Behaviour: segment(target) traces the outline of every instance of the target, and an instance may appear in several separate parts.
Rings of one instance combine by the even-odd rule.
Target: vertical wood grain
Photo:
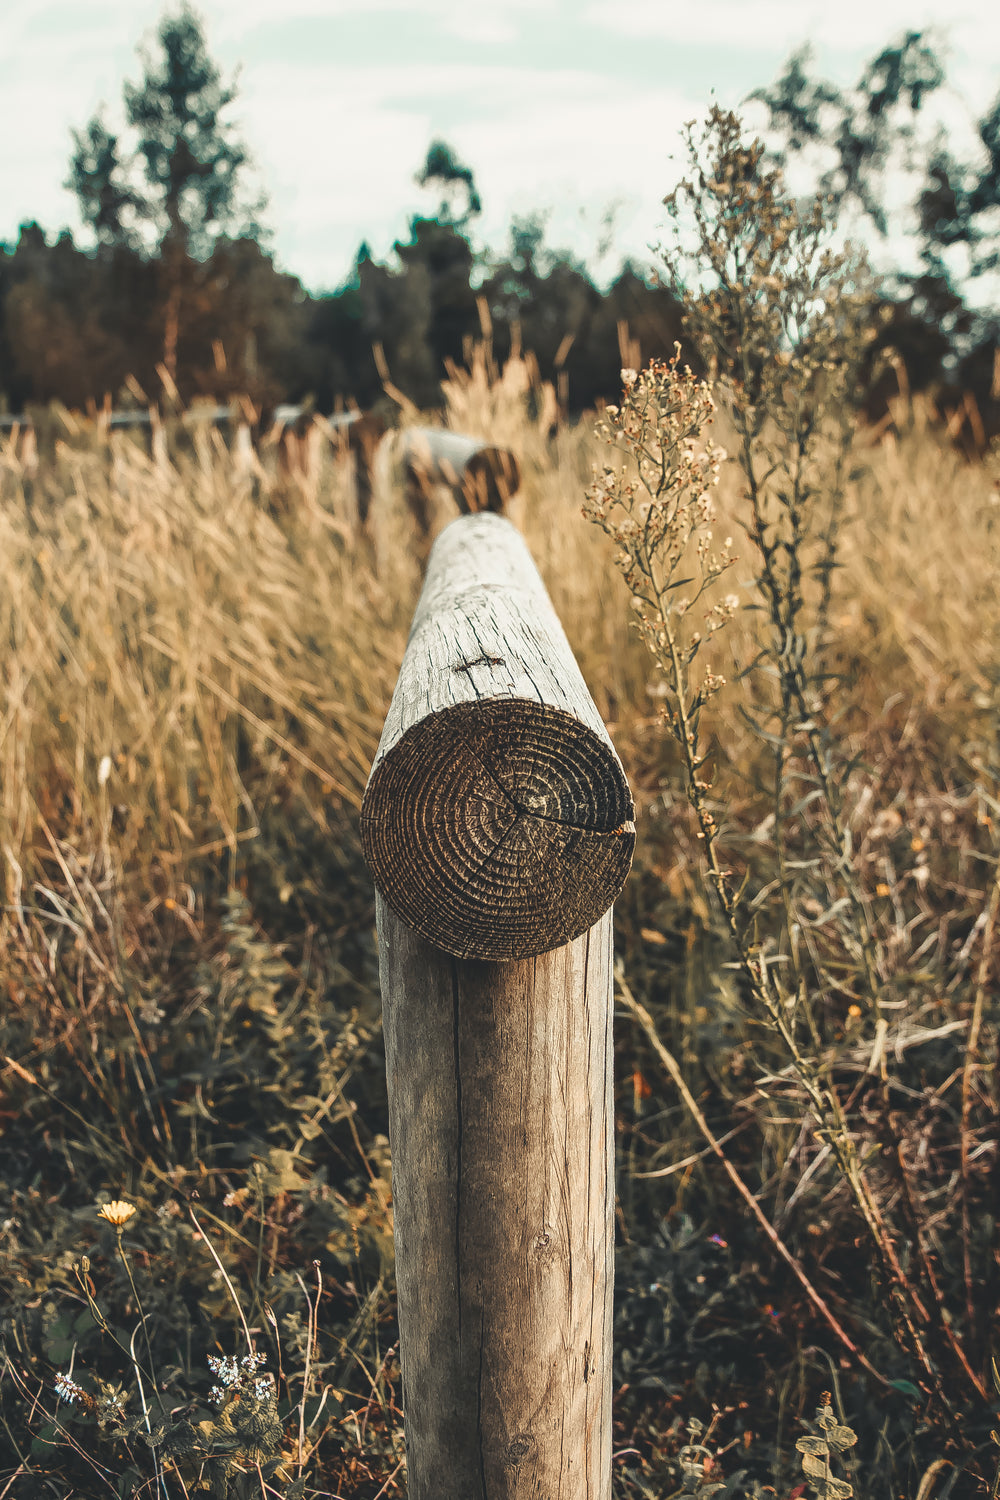
[[[610,910],[581,938],[537,957],[504,963],[453,958],[423,940],[378,895],[377,908],[393,1167],[393,1202],[410,1500],[609,1500],[611,1475],[611,1334],[613,1273],[612,916]]]

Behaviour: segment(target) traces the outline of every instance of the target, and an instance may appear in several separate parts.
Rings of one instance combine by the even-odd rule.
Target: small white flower
[[[60,1373],[55,1378],[54,1385],[58,1397],[71,1405],[86,1394],[83,1390],[72,1378],[67,1375]]]
[[[104,787],[107,783],[110,777],[113,765],[111,756],[106,754],[101,759],[99,763],[97,777],[99,786]]]
[[[217,1378],[221,1386],[226,1389],[231,1389],[241,1384],[240,1364],[235,1355],[220,1356],[209,1356],[207,1361],[211,1371]]]

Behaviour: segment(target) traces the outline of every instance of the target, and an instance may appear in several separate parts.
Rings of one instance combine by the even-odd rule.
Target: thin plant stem
[[[229,1292],[230,1297],[237,1311],[243,1329],[248,1351],[252,1355],[254,1348],[249,1327],[239,1299],[231,1280],[214,1248],[202,1229],[194,1212],[189,1203],[188,1208],[188,1213],[198,1232],[213,1258]]]
[[[139,1312],[152,1378],[152,1385],[161,1413],[166,1414],[159,1388],[159,1384],[155,1377],[155,1362],[148,1331],[146,1316],[138,1289],[135,1282],[130,1263],[124,1249],[123,1240],[123,1228],[119,1226],[116,1228],[117,1250],[127,1276]],[[139,1366],[134,1356],[134,1351],[129,1350],[138,1379],[139,1375]]]
[[[892,1383],[875,1368],[843,1327],[775,1230],[752,1193],[727,1156],[720,1141],[716,1138],[686,1083],[678,1064],[660,1038],[651,1015],[635,998],[622,977],[617,977],[618,992],[623,1004],[642,1028],[660,1061],[671,1078],[692,1118],[732,1183],[778,1255],[790,1268],[811,1302],[850,1355],[884,1387],[888,1388]]]

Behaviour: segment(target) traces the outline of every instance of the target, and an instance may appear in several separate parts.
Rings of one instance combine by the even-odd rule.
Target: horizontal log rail
[[[437,541],[362,807],[362,842],[377,885],[403,919],[432,943],[459,957],[498,960],[530,957],[560,946],[588,930],[617,897],[630,866],[634,843],[633,806],[624,773],[527,549],[515,528],[502,517],[485,514],[452,521]]]
[[[486,511],[502,513],[507,503],[520,490],[521,476],[519,463],[512,450],[484,443],[481,439],[438,428],[408,428],[403,434],[403,450],[409,482],[423,489],[440,483],[451,490],[461,510],[467,513]]]
[[[73,433],[85,430],[106,434],[129,431],[142,432],[153,450],[171,429],[195,432],[209,426],[230,433],[233,451],[242,458],[256,447],[275,445],[286,468],[294,468],[298,462],[296,443],[317,427],[337,449],[349,453],[354,458],[359,520],[363,528],[367,526],[372,495],[375,451],[389,428],[381,411],[345,411],[323,416],[302,405],[285,403],[274,407],[263,422],[249,420],[254,414],[241,401],[229,405],[203,404],[174,415],[163,415],[154,407],[100,412],[83,420],[74,416],[64,424]],[[431,489],[439,484],[449,488],[460,511],[471,513],[485,510],[501,512],[521,486],[520,466],[511,450],[442,429],[416,428],[405,431],[402,447],[407,501],[424,538],[431,530]],[[0,413],[0,432],[27,439],[40,425],[31,412],[18,414]]]
[[[100,430],[143,430],[162,424],[167,420],[154,409],[139,408],[119,411],[99,411],[95,417],[87,417],[84,421]],[[188,409],[177,418],[185,428],[209,424],[219,426],[244,423],[246,419],[240,407],[220,406],[207,406]],[[34,415],[30,413],[11,414],[3,412],[0,416],[0,431],[27,430],[37,427]],[[74,429],[80,422],[74,415],[73,422]]]
[[[210,425],[222,428],[259,425],[250,421],[255,412],[241,401],[230,404],[197,404],[174,415],[160,412],[155,406],[121,410],[98,410],[95,415],[81,418],[75,413],[71,420],[73,430],[82,423],[100,430],[147,430],[152,427],[177,423],[188,428]],[[356,410],[322,416],[303,405],[285,403],[274,407],[267,415],[262,429],[269,431],[301,430],[316,421],[328,434],[332,441],[353,443],[373,435],[381,436],[388,426],[379,413]],[[25,430],[38,426],[33,412],[18,413],[0,413],[0,431]]]

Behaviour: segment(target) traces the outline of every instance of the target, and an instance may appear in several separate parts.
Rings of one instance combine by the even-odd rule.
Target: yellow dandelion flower
[[[134,1206],[123,1201],[116,1200],[106,1203],[99,1211],[99,1216],[117,1228],[121,1228],[129,1221],[136,1211]]]

